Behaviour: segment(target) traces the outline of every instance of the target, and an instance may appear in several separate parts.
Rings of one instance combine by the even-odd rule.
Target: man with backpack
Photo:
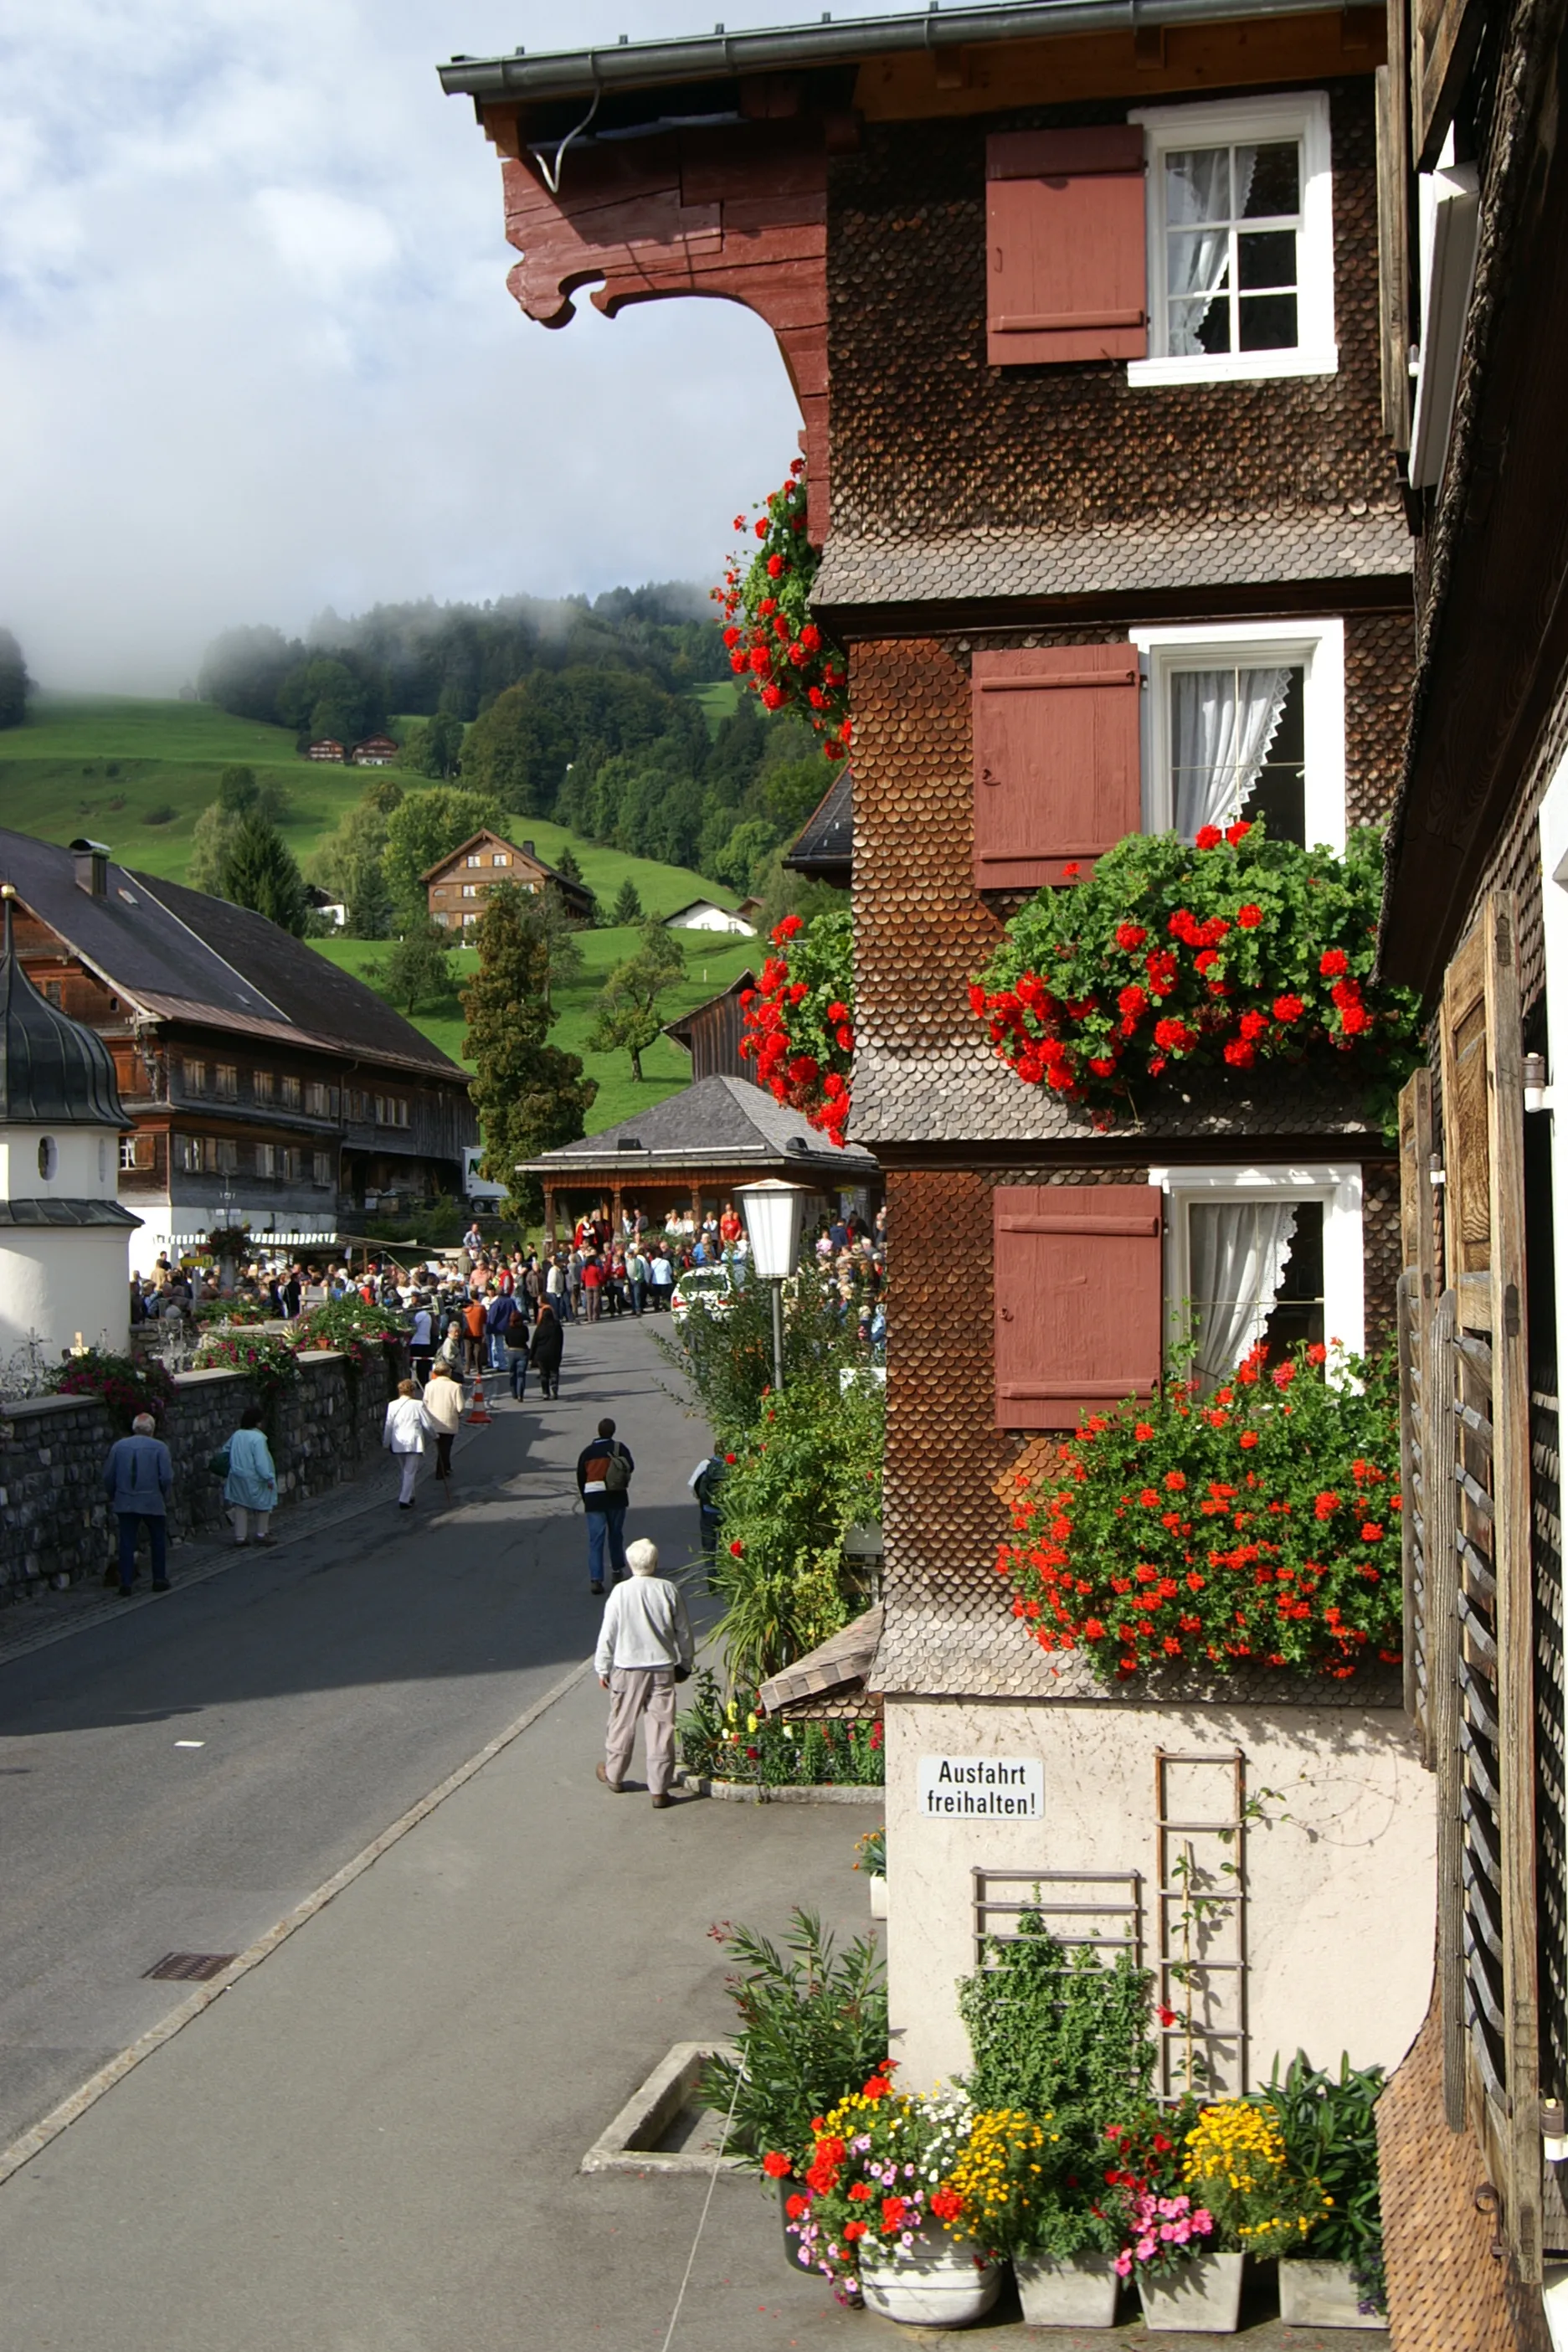
[[[601,1595],[605,1589],[604,1559],[607,1541],[613,1577],[617,1581],[628,1574],[623,1538],[631,1477],[635,1466],[629,1450],[616,1440],[614,1420],[607,1417],[599,1422],[597,1437],[581,1450],[575,1475],[587,1521],[591,1592]]]

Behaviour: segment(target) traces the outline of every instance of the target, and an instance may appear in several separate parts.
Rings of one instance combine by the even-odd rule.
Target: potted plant
[[[886,1918],[888,1915],[885,1833],[885,1827],[880,1827],[857,1840],[855,1870],[865,1872],[868,1877],[871,1916],[874,1918]]]
[[[840,2284],[856,2284],[867,2308],[894,2322],[928,2326],[960,2326],[986,2315],[999,2291],[1000,2270],[976,2232],[979,2218],[951,2177],[969,2141],[974,2117],[967,2100],[956,2091],[923,2098],[898,2094],[892,2084],[894,2062],[884,2059],[864,2084],[816,2119],[802,2188],[788,2201],[789,2228],[799,2242],[798,2262]]]
[[[1375,2109],[1385,2078],[1380,2067],[1355,2070],[1343,2053],[1337,2076],[1313,2067],[1304,2053],[1298,2052],[1281,2082],[1277,2071],[1265,2094],[1284,2138],[1291,2170],[1320,2181],[1330,2204],[1304,2252],[1291,2251],[1280,2263],[1281,2317],[1296,2325],[1367,2330],[1386,2326],[1378,2157]]]
[[[1276,2257],[1306,2238],[1326,2210],[1320,2184],[1292,2178],[1284,2140],[1270,2109],[1247,2099],[1229,2099],[1204,2105],[1179,2140],[1179,2181],[1167,2187],[1173,2135],[1155,2126],[1117,2135],[1127,2154],[1124,2170],[1142,2184],[1126,2189],[1129,2238],[1117,2263],[1136,2277],[1146,2325],[1171,2332],[1235,2333],[1239,2322],[1245,2259]],[[1145,2146],[1151,2147],[1156,2162],[1145,2169]]]
[[[1050,2113],[1037,2119],[1018,2109],[981,2110],[973,2119],[967,2141],[953,2168],[948,2184],[963,2201],[962,2213],[951,2226],[973,2236],[996,2260],[1011,2260],[1026,2325],[1109,2328],[1114,2325],[1119,2282],[1114,2259],[1120,2235],[1116,2220],[1105,2211]]]
[[[723,2149],[777,2183],[786,2210],[798,2187],[797,2170],[806,2163],[814,2125],[844,2094],[846,2087],[865,2080],[886,2051],[888,2021],[883,1965],[870,1937],[856,1938],[841,1955],[814,1914],[797,1909],[779,1948],[755,1929],[726,1924],[710,1931],[737,1968],[727,1987],[737,2013],[734,2057],[715,2056],[705,2070],[701,2093],[707,2105],[730,2117]]]
[[[1113,2325],[1118,2286],[1113,2257],[1124,2237],[1122,2200],[1106,2195],[1105,2116],[1137,2108],[1148,2099],[1157,2052],[1150,2034],[1152,1978],[1124,1951],[1107,1963],[1093,1947],[1067,1948],[1050,1934],[1039,1911],[1024,1911],[1013,1938],[987,1938],[981,1969],[960,1987],[959,2003],[975,2058],[965,2086],[981,2108],[1014,2107],[1047,2126],[1051,2158],[1012,2255],[1026,2317],[1031,2324],[1098,2326]]]

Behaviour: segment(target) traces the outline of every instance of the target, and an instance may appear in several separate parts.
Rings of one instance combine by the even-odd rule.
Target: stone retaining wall
[[[96,1398],[48,1397],[12,1404],[0,1421],[0,1605],[30,1581],[63,1574],[73,1579],[100,1573],[110,1560],[114,1532],[102,1481],[103,1462],[120,1427],[105,1405]],[[278,1475],[280,1505],[313,1498],[352,1478],[379,1444],[385,1406],[402,1370],[377,1352],[357,1374],[341,1354],[324,1352],[301,1356],[299,1382],[277,1399],[266,1423]],[[161,1433],[172,1454],[174,1479],[168,1521],[172,1538],[215,1535],[224,1524],[221,1481],[205,1467],[251,1403],[264,1402],[246,1375],[221,1369],[175,1375],[175,1396]]]

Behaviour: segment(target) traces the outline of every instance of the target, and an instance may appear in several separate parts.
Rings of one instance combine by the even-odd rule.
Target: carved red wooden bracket
[[[802,414],[809,487],[808,531],[820,546],[829,516],[826,242],[827,131],[820,118],[674,131],[620,142],[569,147],[562,159],[559,194],[550,194],[531,155],[520,153],[515,119],[491,117],[486,124],[502,154],[507,237],[522,257],[509,275],[509,288],[528,316],[549,327],[563,327],[574,316],[574,295],[591,286],[593,304],[609,318],[629,304],[686,295],[737,301],[757,312],[773,329]]]

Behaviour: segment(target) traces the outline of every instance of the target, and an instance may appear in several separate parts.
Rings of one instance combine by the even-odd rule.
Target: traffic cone
[[[473,1392],[468,1412],[465,1417],[468,1425],[490,1425],[491,1418],[488,1412],[482,1379],[476,1375],[473,1386]]]

